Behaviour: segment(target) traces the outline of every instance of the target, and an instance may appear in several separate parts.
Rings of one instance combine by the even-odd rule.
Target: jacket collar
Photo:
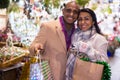
[[[67,51],[65,38],[64,33],[63,33],[61,25],[59,19],[57,19],[55,23],[56,27],[56,29],[58,36],[59,37],[62,44],[65,50]]]

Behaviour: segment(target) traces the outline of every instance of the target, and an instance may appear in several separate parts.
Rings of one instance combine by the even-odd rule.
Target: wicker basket
[[[0,42],[0,48],[1,48],[6,45],[6,42]]]
[[[12,43],[14,44],[14,46],[18,47],[27,48],[27,46],[21,43],[16,43],[18,42],[14,43],[16,42]],[[0,42],[0,48],[1,48],[6,45],[6,42]]]
[[[28,55],[28,53],[24,53],[22,54],[17,57],[15,57],[2,63],[0,63],[0,68],[5,68],[13,65],[23,60],[24,57]]]

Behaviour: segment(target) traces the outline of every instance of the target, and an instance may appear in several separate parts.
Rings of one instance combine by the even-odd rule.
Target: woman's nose
[[[81,23],[84,23],[86,21],[83,19],[82,18]]]

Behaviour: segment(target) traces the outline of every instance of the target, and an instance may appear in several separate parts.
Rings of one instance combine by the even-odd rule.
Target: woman
[[[83,8],[85,9],[81,9],[79,15],[77,24],[78,28],[77,27],[72,37],[72,44],[70,48],[68,54],[69,52],[69,55],[67,63],[66,75],[67,79],[65,80],[72,80],[72,76],[73,68],[76,56],[74,55],[77,55],[79,57],[87,57],[92,61],[100,60],[101,61],[108,61],[107,52],[108,43],[104,36],[102,35],[98,26],[97,21],[96,15],[92,10],[88,8]],[[75,54],[70,54],[70,53],[74,53]]]

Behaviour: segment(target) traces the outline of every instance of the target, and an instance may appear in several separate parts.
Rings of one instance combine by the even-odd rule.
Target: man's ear
[[[62,12],[64,14],[65,7],[64,9],[63,7]]]

